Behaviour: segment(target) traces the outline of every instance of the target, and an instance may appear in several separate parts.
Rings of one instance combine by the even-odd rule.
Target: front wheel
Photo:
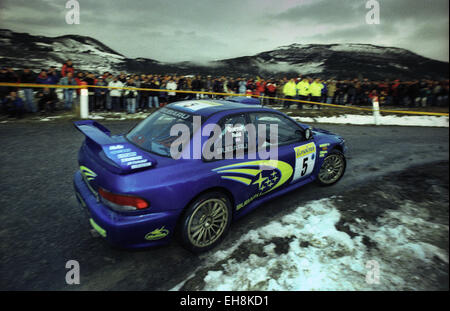
[[[183,215],[180,225],[180,238],[184,247],[195,253],[199,253],[204,252],[214,247],[219,244],[229,229],[231,223],[232,213],[230,200],[223,194],[219,192],[210,192],[199,197],[189,206]]]
[[[334,184],[340,180],[344,174],[346,167],[346,161],[345,157],[342,152],[336,150],[332,150],[327,156],[324,160],[319,172],[318,177],[318,183],[323,186],[330,186]]]

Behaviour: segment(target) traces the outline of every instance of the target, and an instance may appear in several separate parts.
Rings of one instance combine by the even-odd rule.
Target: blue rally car
[[[91,226],[112,245],[128,248],[139,248],[165,244],[174,236],[178,237],[182,245],[191,251],[198,253],[211,249],[221,241],[229,229],[232,221],[246,214],[266,201],[314,181],[325,186],[334,184],[343,176],[346,166],[344,138],[324,130],[312,129],[293,120],[281,112],[252,103],[247,102],[220,100],[177,101],[153,113],[124,135],[112,135],[108,129],[95,121],[87,120],[75,122],[76,128],[86,136],[78,153],[79,169],[74,176],[74,185],[77,198],[81,206],[86,210]],[[249,148],[247,134],[231,141],[231,149],[218,148],[219,152],[237,152],[239,148],[245,157],[206,158],[196,150],[196,145],[208,149],[207,141],[212,137],[203,131],[209,126],[214,125],[220,129],[219,138],[220,142],[230,130],[235,137],[235,124],[253,125],[259,130],[276,124],[278,129],[276,147],[271,141],[257,142],[258,148],[277,148],[277,159],[268,159]],[[180,137],[170,131],[174,125],[182,125],[191,131],[182,148],[178,148],[181,154],[192,156],[173,158],[172,142]],[[257,139],[264,137],[258,134]]]

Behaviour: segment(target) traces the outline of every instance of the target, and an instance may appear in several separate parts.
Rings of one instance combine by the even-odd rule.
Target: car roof
[[[256,111],[265,110],[261,105],[249,104],[225,100],[206,100],[190,100],[175,102],[165,106],[180,111],[205,117],[208,117],[216,113],[230,110],[241,109],[245,109],[252,110]]]

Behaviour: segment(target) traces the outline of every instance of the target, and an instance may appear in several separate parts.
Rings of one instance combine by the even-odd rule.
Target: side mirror
[[[312,137],[313,136],[312,131],[310,128],[307,128],[304,133],[304,136],[305,140],[310,140]]]

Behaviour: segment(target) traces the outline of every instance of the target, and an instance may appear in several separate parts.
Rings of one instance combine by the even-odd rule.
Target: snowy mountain
[[[86,70],[101,71],[108,70],[112,68],[120,68],[127,58],[111,49],[93,38],[73,35],[69,35],[51,38],[42,36],[34,36],[24,33],[16,33],[9,30],[2,29],[0,32],[0,43],[2,47],[0,50],[0,65],[6,67],[21,68],[28,67],[32,69],[36,69],[47,68],[51,66],[58,68],[69,58],[76,64],[83,64],[82,68]]]
[[[73,61],[77,69],[86,70],[101,73],[105,71],[139,73],[158,73],[201,74],[243,76],[283,76],[289,73],[323,77],[347,78],[362,77],[373,79],[397,78],[402,79],[431,78],[436,79],[449,78],[448,63],[429,59],[418,55],[404,49],[363,44],[330,44],[326,45],[312,44],[303,45],[295,44],[280,47],[274,50],[260,53],[255,55],[215,61],[201,65],[191,62],[169,63],[163,63],[153,59],[143,58],[131,59],[115,51],[97,40],[90,37],[74,35],[68,35],[57,37],[34,36],[26,33],[16,33],[10,30],[0,29],[0,66],[5,67],[21,68],[28,67],[35,70],[52,66],[60,68],[62,63],[69,59]]]
[[[280,47],[274,50],[261,53],[254,56],[229,59],[216,62],[231,71],[245,68],[249,72],[264,74],[265,73],[282,73],[289,72],[311,76],[344,78],[365,77],[373,79],[397,78],[401,79],[432,78],[449,78],[448,63],[428,59],[401,48],[375,46],[366,44],[331,44],[327,45],[311,44],[305,45],[293,44]]]

